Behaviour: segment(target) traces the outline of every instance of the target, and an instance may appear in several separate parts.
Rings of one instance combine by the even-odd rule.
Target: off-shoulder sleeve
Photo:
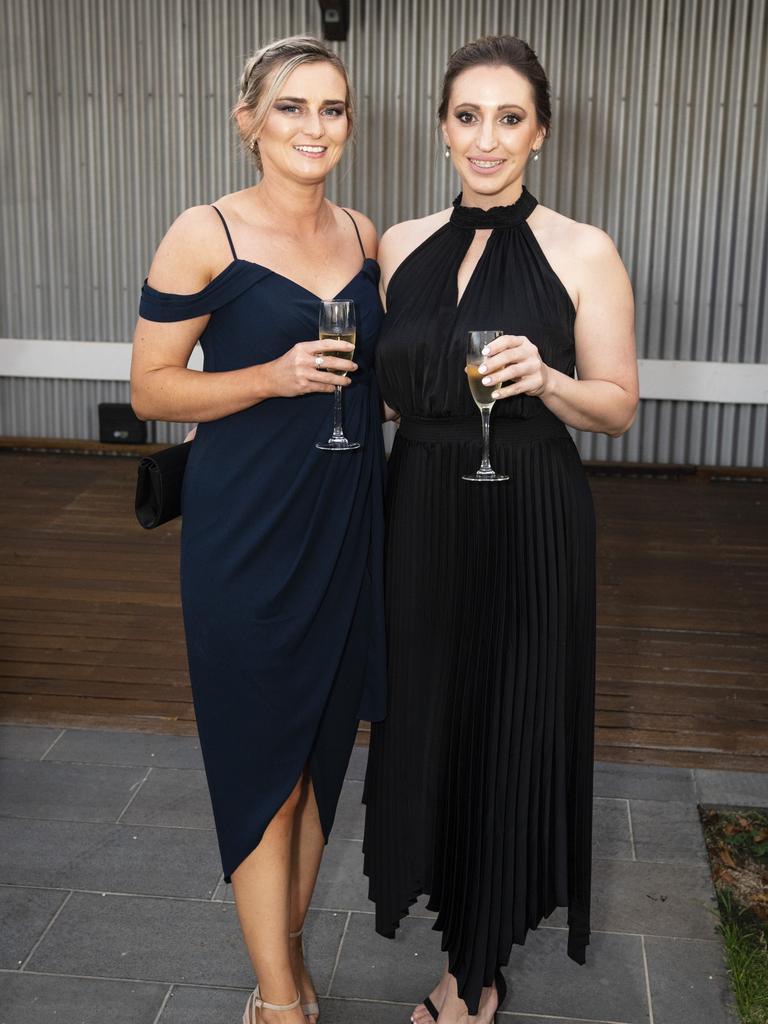
[[[143,319],[160,322],[181,321],[209,314],[232,301],[257,281],[271,273],[268,269],[246,261],[236,260],[231,263],[204,288],[196,293],[178,294],[159,291],[148,284],[146,278],[142,286],[139,313]]]

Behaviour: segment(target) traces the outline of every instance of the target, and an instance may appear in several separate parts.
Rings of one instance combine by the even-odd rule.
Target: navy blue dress
[[[182,499],[181,594],[195,712],[226,881],[260,841],[264,831],[308,764],[327,842],[359,718],[378,720],[385,710],[385,658],[382,573],[384,456],[378,394],[372,363],[382,312],[377,290],[379,267],[365,257],[361,269],[335,298],[355,301],[357,318],[356,370],[344,392],[344,427],[348,437],[363,442],[359,450],[334,454],[314,448],[332,432],[333,395],[322,393],[272,398],[220,419],[199,424],[186,469]],[[204,354],[204,373],[234,370],[277,359],[298,342],[317,338],[320,298],[287,277],[237,256],[227,230],[234,260],[199,293],[184,295],[161,293],[144,282],[139,314],[147,320],[170,322],[211,314],[200,341]]]

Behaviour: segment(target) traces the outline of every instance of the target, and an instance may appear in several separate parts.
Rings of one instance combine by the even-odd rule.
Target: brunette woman
[[[296,36],[262,48],[245,65],[234,117],[262,175],[258,184],[182,214],[161,242],[145,283],[134,343],[132,402],[141,418],[199,422],[184,479],[181,567],[183,609],[195,709],[226,882],[231,881],[241,927],[260,984],[246,1003],[245,1023],[314,1024],[318,1015],[317,997],[304,962],[300,935],[360,718],[378,719],[384,706],[383,593],[381,574],[383,458],[379,399],[372,371],[373,349],[381,318],[375,229],[363,215],[335,206],[324,197],[325,182],[349,140],[353,116],[347,72],[338,57],[318,40]],[[318,315],[322,300],[352,300],[357,310],[357,349],[341,341],[333,346],[343,357],[324,355],[328,343],[318,341]],[[333,404],[329,369],[344,388],[344,427],[363,446],[357,451],[320,451],[314,446],[330,436]],[[198,338],[205,354],[204,373],[186,369],[189,356]]]
[[[389,676],[388,716],[373,729],[366,786],[365,865],[379,933],[391,937],[417,896],[427,893],[447,955],[446,973],[412,1016],[417,1024],[490,1021],[505,997],[506,983],[500,968],[509,961],[511,949],[558,906],[568,907],[568,956],[583,964],[589,933],[595,649],[595,524],[590,488],[567,426],[618,436],[631,425],[638,400],[631,286],[615,246],[605,233],[540,205],[524,185],[526,165],[540,156],[551,121],[548,81],[533,51],[517,37],[479,39],[452,54],[445,76],[438,118],[446,150],[461,180],[462,191],[450,209],[391,228],[381,240],[382,287],[387,310],[377,351],[377,371],[384,401],[401,418],[388,476],[386,562]],[[480,462],[480,420],[464,374],[468,331],[500,330],[479,370],[496,401],[491,428],[493,466],[507,482],[466,482]]]

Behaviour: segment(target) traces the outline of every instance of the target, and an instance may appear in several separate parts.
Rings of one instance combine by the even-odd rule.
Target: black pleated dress
[[[363,443],[355,452],[324,452],[314,447],[332,433],[333,395],[319,393],[271,398],[231,415],[199,424],[185,471],[182,500],[181,593],[194,706],[226,883],[258,842],[308,764],[326,841],[330,832],[359,718],[376,719],[383,715],[385,696],[383,552],[384,453],[373,354],[382,315],[378,291],[379,265],[363,256],[361,268],[336,298],[355,301],[357,318],[356,370],[344,392],[344,427],[348,437]],[[290,279],[259,264],[238,258],[232,245],[232,262],[198,294],[165,294],[144,283],[139,314],[146,319],[169,322],[211,314],[201,339],[205,372],[235,370],[276,359],[300,341],[317,338],[320,298]]]
[[[509,477],[507,483],[469,483],[461,475],[476,471],[481,457],[481,420],[463,372],[469,329],[497,329],[531,338],[547,365],[574,375],[574,306],[526,223],[537,202],[526,189],[515,205],[484,211],[461,206],[459,196],[450,219],[402,262],[391,279],[376,361],[382,396],[402,416],[387,475],[385,572],[388,625],[389,696],[386,719],[373,725],[364,799],[367,805],[364,853],[378,932],[390,938],[418,895],[426,893],[461,996],[475,1014],[483,985],[492,985],[497,967],[507,964],[512,948],[558,906],[568,907],[568,956],[583,964],[589,936],[595,650],[595,527],[592,497],[578,452],[564,424],[536,397],[520,396],[496,402],[491,419],[491,463]],[[477,228],[494,229],[457,307],[457,273]]]

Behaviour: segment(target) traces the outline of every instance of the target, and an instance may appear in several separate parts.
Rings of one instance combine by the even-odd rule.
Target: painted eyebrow
[[[277,98],[275,102],[290,102],[298,104],[307,103],[306,98],[283,96]],[[344,105],[345,101],[340,99],[326,99],[322,101],[322,105],[335,104]]]
[[[506,105],[501,105],[496,108],[499,111],[513,109],[518,110],[525,113],[525,108],[516,104],[504,104]],[[468,102],[461,102],[456,104],[457,107],[467,107],[476,110],[482,109],[479,105]]]

